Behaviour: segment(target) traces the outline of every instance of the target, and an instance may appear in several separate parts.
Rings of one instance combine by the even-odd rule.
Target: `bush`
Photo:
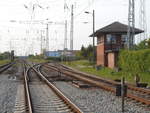
[[[145,72],[149,72],[150,70],[150,49],[142,49],[144,50],[130,51],[126,50],[122,50],[119,55],[119,60],[118,64],[120,68],[121,68],[125,71],[129,71],[134,73]]]
[[[42,55],[35,55],[35,56],[32,54],[31,53],[28,57],[28,58],[33,59],[43,59],[45,57]]]
[[[61,57],[48,57],[47,60],[57,61],[61,61]]]

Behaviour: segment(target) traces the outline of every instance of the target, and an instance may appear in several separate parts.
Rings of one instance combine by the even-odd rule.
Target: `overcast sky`
[[[1,13],[0,20],[0,52],[9,51],[14,48],[17,55],[22,55],[34,53],[40,53],[41,47],[41,30],[45,32],[46,25],[36,24],[40,22],[36,22],[34,25],[24,21],[46,20],[47,18],[51,21],[56,22],[63,22],[66,18],[68,22],[68,49],[70,46],[69,42],[70,30],[70,18],[71,4],[75,5],[74,6],[74,49],[80,49],[82,45],[86,46],[92,43],[92,38],[88,37],[92,32],[92,15],[83,13],[86,11],[92,12],[93,7],[95,10],[95,15],[96,21],[95,19],[96,30],[111,23],[115,21],[119,21],[127,25],[128,11],[128,0],[0,0],[0,15]],[[49,30],[50,50],[54,50],[63,49],[64,39],[64,25],[60,24],[49,24]],[[140,7],[139,0],[135,0],[135,5],[136,15],[135,13],[136,21],[136,27],[139,27],[139,5]],[[150,0],[146,0],[146,8],[147,24],[149,25],[150,17],[149,9],[150,4]],[[149,37],[150,30],[149,26],[147,26],[147,32]],[[64,1],[66,1],[66,11],[64,11]],[[45,33],[46,32],[42,33],[43,38],[45,38]],[[15,22],[10,22],[10,20],[15,20]],[[85,25],[84,22],[89,22]],[[33,9],[33,3],[35,8]]]

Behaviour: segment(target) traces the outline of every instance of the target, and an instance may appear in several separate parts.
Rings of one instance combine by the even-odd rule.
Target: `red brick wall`
[[[97,49],[97,65],[101,65],[104,66],[105,64],[104,50],[104,36],[101,36],[97,38],[102,38],[103,42],[99,43],[98,42]]]
[[[105,63],[103,62],[105,61],[104,56],[104,45],[100,44],[102,45],[97,45],[97,65],[102,65],[103,67]]]

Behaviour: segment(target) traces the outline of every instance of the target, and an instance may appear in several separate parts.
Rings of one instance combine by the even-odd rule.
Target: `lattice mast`
[[[41,54],[43,54],[43,44],[44,46],[43,41],[43,30],[40,30],[40,40],[41,46],[40,44]]]
[[[74,33],[73,34],[74,28],[73,30],[74,26],[74,17],[73,8],[74,8],[72,4],[71,9],[71,20],[70,33],[70,50],[73,50],[73,35]]]
[[[134,40],[135,36],[134,38],[135,32],[134,30],[135,26],[135,1],[133,0],[129,0],[128,16],[128,24],[127,39],[127,48],[130,49],[133,47],[134,43],[134,42],[135,38]]]
[[[49,51],[49,26],[47,22],[46,27],[47,25],[46,30],[46,51]]]
[[[65,22],[64,31],[64,50],[68,49],[67,48],[67,13],[68,7],[66,1],[67,0],[64,0],[64,11],[65,17],[64,18]]]
[[[67,49],[67,20],[65,20],[65,28],[64,41],[64,50]]]
[[[147,29],[146,16],[146,5],[145,7],[146,3],[145,4],[146,0],[140,0],[140,6],[139,19],[139,25],[142,30],[144,30],[144,33],[140,34],[140,41],[145,40],[147,37],[147,32],[146,34]]]

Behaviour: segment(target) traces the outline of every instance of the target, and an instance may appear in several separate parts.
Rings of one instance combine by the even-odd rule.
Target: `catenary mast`
[[[134,30],[135,26],[135,1],[133,0],[129,0],[128,15],[128,24],[127,39],[127,48],[129,49],[133,48],[134,42],[135,38],[134,40],[135,36],[134,38],[135,32]]]

